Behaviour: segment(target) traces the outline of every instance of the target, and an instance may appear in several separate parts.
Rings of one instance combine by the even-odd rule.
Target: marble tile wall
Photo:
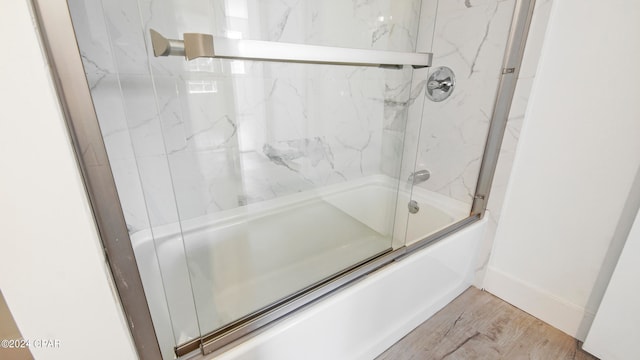
[[[123,205],[131,231],[201,215],[380,172],[405,179],[414,168],[431,170],[432,178],[421,186],[471,204],[513,7],[514,0],[452,1],[439,3],[435,0],[396,2],[342,2],[244,1],[182,2],[141,0],[118,13],[119,5],[103,4],[96,0],[77,1],[76,9],[92,2],[105,12],[102,18],[94,6],[84,6],[85,15],[97,18],[80,41],[94,94],[105,94],[96,102],[122,97],[121,104],[109,105],[105,128],[121,122],[118,132],[105,131],[105,138],[119,154],[116,179],[126,196]],[[452,97],[443,103],[424,102],[424,87],[429,70],[406,71],[202,59],[188,64],[178,58],[150,58],[145,35],[150,27],[177,38],[181,32],[198,31],[224,36],[306,43],[412,51],[416,43],[418,51],[434,51],[434,66],[450,66],[457,75],[457,87]],[[128,126],[121,115],[126,111]],[[402,174],[399,164],[404,155]],[[146,178],[151,184],[141,186]]]
[[[430,170],[431,179],[417,185],[471,205],[474,193],[498,84],[504,51],[512,18],[515,0],[470,0],[466,1],[439,1],[433,40],[434,66],[446,66],[452,69],[456,76],[456,86],[450,98],[438,103],[426,100],[422,108],[413,110],[420,115],[421,125],[409,124],[415,131],[409,131],[410,139],[407,148],[411,153],[417,147],[414,142],[418,141],[415,168]],[[420,92],[419,98],[424,96],[424,84],[414,89]],[[403,170],[403,177],[413,170],[411,166]],[[409,121],[415,121],[417,115],[411,115]]]
[[[231,106],[224,110],[222,105],[196,112],[198,96],[185,96],[183,113],[189,122],[212,122],[207,117],[225,119],[233,128],[228,129],[236,143],[214,148],[185,144],[170,156],[183,166],[190,162],[195,164],[181,172],[185,174],[205,172],[198,182],[174,178],[178,202],[190,198],[179,205],[182,218],[188,218],[364,176],[380,173],[383,163],[399,164],[401,155],[382,148],[384,141],[383,123],[405,114],[399,108],[407,101],[411,70],[400,71],[365,68],[205,60],[220,68],[210,80],[203,79],[201,73],[179,69],[175,72],[191,78],[186,82],[209,81],[222,91],[218,97]],[[261,2],[253,1],[239,7],[228,2],[214,2],[217,22],[211,32],[227,36],[287,42],[299,42],[338,46],[412,51],[417,31],[418,1],[394,2],[327,2]],[[205,102],[216,95],[206,94],[200,98]],[[203,139],[212,139],[211,134],[201,133]],[[238,154],[229,156],[229,149]],[[207,171],[204,167],[218,168]]]
[[[70,1],[77,28],[82,28],[79,40],[109,153],[113,158],[116,180],[121,191],[128,226],[132,232],[276,197],[373,174],[386,173],[398,178],[407,110],[418,95],[410,96],[412,71],[356,67],[323,66],[203,59],[186,63],[180,58],[154,58],[150,56],[148,29],[153,28],[170,37],[179,37],[182,32],[202,32],[229,37],[413,52],[418,37],[421,0],[331,1],[324,2],[280,1],[199,1],[141,0],[137,3],[90,0]]]

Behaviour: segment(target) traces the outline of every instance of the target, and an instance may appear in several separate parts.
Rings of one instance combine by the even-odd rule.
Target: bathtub
[[[397,182],[385,176],[373,176],[354,181],[275,199],[156,228],[132,234],[132,241],[158,336],[165,358],[172,358],[173,346],[217,328],[223,324],[325,278],[355,263],[404,245],[413,243],[468,215],[468,205],[418,187],[398,190]],[[484,228],[484,222],[480,222],[438,243],[384,268],[320,302],[296,313],[220,356],[225,359],[283,359],[299,357],[365,359],[375,356],[460,293],[470,285],[475,246]],[[420,212],[410,215],[406,206],[410,197],[420,204]]]

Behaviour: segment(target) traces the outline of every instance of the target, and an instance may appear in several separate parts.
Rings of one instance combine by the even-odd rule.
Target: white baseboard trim
[[[583,307],[576,305],[554,295],[545,290],[502,272],[489,265],[484,282],[484,289],[498,297],[532,315],[556,328],[581,341],[585,339],[589,328],[596,314],[588,311]]]

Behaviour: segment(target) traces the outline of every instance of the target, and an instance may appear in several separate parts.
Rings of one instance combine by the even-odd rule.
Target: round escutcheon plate
[[[454,90],[455,84],[455,75],[451,69],[443,66],[444,67],[438,67],[432,70],[427,83],[427,87],[426,96],[431,100],[435,102],[440,102],[448,98]]]

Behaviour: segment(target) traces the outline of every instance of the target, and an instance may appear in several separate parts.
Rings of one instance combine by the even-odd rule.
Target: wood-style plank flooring
[[[407,360],[411,359],[430,360],[459,360],[482,359],[494,360],[498,359],[513,360],[525,359],[538,360],[553,360],[562,359],[591,360],[597,358],[581,350],[577,340],[519,309],[484,291],[471,287],[452,302],[380,355],[376,360]]]
[[[23,338],[6,303],[1,291],[0,292],[0,340],[12,340],[23,339]],[[5,360],[34,360],[28,348],[6,348],[0,345],[0,359]]]

